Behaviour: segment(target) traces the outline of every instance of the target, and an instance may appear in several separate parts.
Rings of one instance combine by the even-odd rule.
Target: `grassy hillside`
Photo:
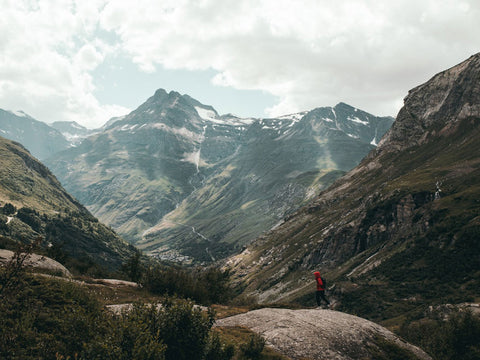
[[[83,266],[95,268],[95,265],[111,270],[119,267],[121,263],[133,253],[134,249],[128,245],[111,229],[100,223],[80,204],[65,191],[57,180],[46,167],[30,155],[28,151],[19,144],[0,137],[0,235],[21,243],[28,243],[40,238],[42,246],[52,252],[56,252],[58,257],[62,257],[65,262],[68,257],[72,265],[79,267]],[[80,259],[81,263],[73,264]]]

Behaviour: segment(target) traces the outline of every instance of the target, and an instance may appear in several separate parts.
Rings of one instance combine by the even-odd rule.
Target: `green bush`
[[[243,344],[241,344],[239,348],[240,352],[240,359],[251,360],[260,359],[263,350],[265,345],[265,339],[257,334],[252,334],[247,342]]]
[[[1,209],[1,213],[3,213],[5,215],[11,215],[15,213],[16,211],[16,210],[15,206],[10,203],[6,203]]]
[[[230,275],[228,271],[223,271],[214,267],[204,268],[191,268],[155,266],[146,270],[141,283],[146,289],[155,294],[176,295],[183,298],[189,298],[205,305],[209,305],[213,303],[225,303],[231,298],[233,293],[230,284]]]
[[[223,344],[220,339],[220,336],[215,332],[211,332],[209,340],[207,344],[205,356],[205,360],[226,360],[231,359],[234,355],[235,351],[235,347],[231,344]]]
[[[170,300],[167,299],[158,313],[160,320],[158,329],[159,335],[164,341],[167,346],[166,355],[166,360],[176,360],[201,358],[206,349],[210,331],[214,321],[213,313],[210,312],[206,313],[189,301],[180,299]]]
[[[145,271],[143,264],[141,262],[141,255],[140,251],[135,251],[135,253],[122,265],[121,270],[128,278],[130,280],[134,282],[139,282],[141,279]]]
[[[118,317],[112,315],[104,317],[105,325],[106,325],[93,341],[85,346],[83,356],[87,359],[96,359],[127,360],[131,359],[150,360],[165,360],[165,354],[166,346],[159,337],[157,332],[151,323],[156,314],[153,308],[142,305],[137,305],[131,312],[125,313]]]

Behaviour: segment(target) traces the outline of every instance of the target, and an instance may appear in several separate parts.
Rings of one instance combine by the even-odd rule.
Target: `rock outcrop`
[[[48,257],[36,254],[30,254],[24,262],[24,266],[30,268],[43,270],[47,270],[53,274],[60,274],[66,277],[70,277],[72,276],[68,269],[58,262]],[[0,267],[5,265],[14,257],[14,252],[7,250],[0,249]]]
[[[404,101],[404,105],[397,115],[396,121],[378,145],[377,152],[394,149],[403,149],[416,145],[420,145],[425,142],[429,135],[435,135],[453,127],[458,122],[469,117],[480,117],[480,53],[449,69],[436,75],[426,83],[410,90]]]
[[[335,311],[316,309],[297,310],[265,308],[218,320],[216,326],[226,327],[237,326],[245,326],[264,337],[268,345],[285,355],[293,359],[322,359],[335,360],[373,359],[375,354],[382,354],[387,358],[392,355],[389,351],[396,351],[397,359],[399,354],[409,354],[414,358],[426,360],[432,358],[420,349],[402,340],[385,328],[367,320],[351,315]],[[390,344],[388,351],[382,344]]]

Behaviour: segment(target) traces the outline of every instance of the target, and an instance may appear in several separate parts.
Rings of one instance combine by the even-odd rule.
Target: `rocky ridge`
[[[67,149],[70,145],[69,141],[58,131],[45,123],[37,120],[22,111],[13,112],[0,109],[0,136],[7,138],[20,143],[25,147],[36,157],[43,160],[57,152]]]

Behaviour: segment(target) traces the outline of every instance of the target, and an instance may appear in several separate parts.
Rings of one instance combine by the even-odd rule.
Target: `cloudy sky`
[[[22,110],[41,121],[73,120],[90,128],[102,126],[111,116],[124,115],[141,104],[159,88],[186,93],[206,104],[212,105],[221,113],[260,117],[286,114],[322,106],[332,106],[341,101],[377,115],[396,115],[408,90],[427,80],[436,73],[457,64],[480,50],[480,0],[337,0],[134,0],[0,0],[0,108],[8,110]]]

